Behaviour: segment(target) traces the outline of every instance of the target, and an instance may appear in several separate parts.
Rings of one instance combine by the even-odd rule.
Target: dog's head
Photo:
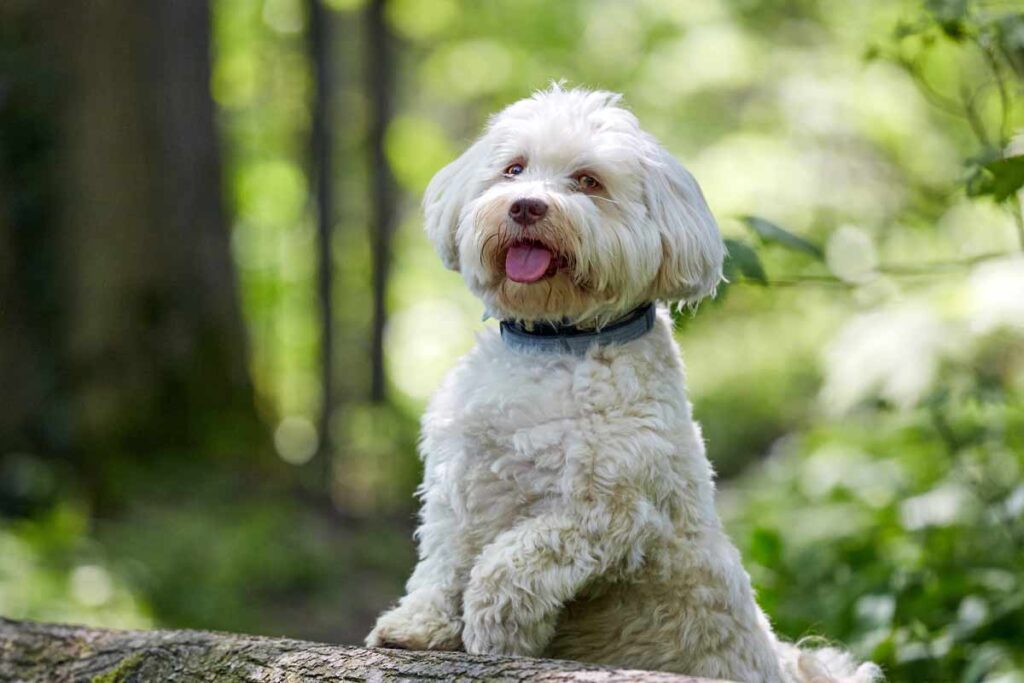
[[[634,115],[618,105],[619,96],[605,92],[566,90],[556,86],[514,104],[493,117],[482,137],[432,179],[424,198],[427,232],[446,266],[461,273],[472,291],[484,301],[488,311],[499,319],[609,321],[646,301],[657,299],[692,303],[713,292],[721,278],[723,247],[717,226],[694,178],[641,127]]]

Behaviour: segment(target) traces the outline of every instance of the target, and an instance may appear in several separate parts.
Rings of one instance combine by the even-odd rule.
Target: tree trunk
[[[25,52],[24,69],[10,76],[19,87],[3,102],[0,137],[14,141],[17,154],[0,158],[9,190],[0,194],[0,244],[14,252],[6,266],[0,263],[0,300],[10,301],[24,325],[13,330],[27,350],[5,341],[0,346],[14,350],[0,357],[0,379],[27,387],[12,420],[0,420],[0,461],[5,452],[20,451],[50,457],[57,451],[101,484],[112,463],[173,452],[175,458],[249,451],[258,432],[248,373],[247,352],[223,205],[220,159],[210,87],[210,14],[207,0],[50,0],[37,3],[15,0],[0,13],[0,22],[16,22],[17,29],[0,34],[0,40]],[[44,134],[41,145],[21,145],[32,124]],[[41,196],[27,211],[12,201],[24,203]],[[22,117],[5,116],[21,109]]]
[[[222,201],[219,155],[210,91],[210,15],[206,1],[64,0],[71,91],[65,120],[67,169],[63,224],[67,287],[70,372],[75,379],[75,427],[80,439],[117,450],[143,450],[152,445],[189,446],[205,438],[207,409],[229,418],[250,408],[247,356]]]
[[[0,2],[0,119],[0,385],[4,394],[0,414],[0,513],[27,514],[49,491],[42,491],[37,478],[22,474],[33,470],[28,454],[36,452],[60,453],[67,447],[65,410],[58,399],[66,382],[58,360],[62,332],[55,242],[59,123],[58,111],[65,100],[63,82],[54,53],[57,43],[49,27],[55,24],[51,9],[27,0]]]
[[[384,352],[384,336],[387,320],[387,288],[391,263],[391,245],[397,217],[397,189],[385,150],[386,134],[392,115],[394,74],[392,36],[386,20],[386,0],[370,0],[367,6],[366,64],[370,111],[369,144],[370,148],[371,242],[373,277],[373,308],[371,350],[371,377],[370,400],[379,403],[385,402],[387,391]]]
[[[335,410],[334,367],[333,227],[335,219],[332,152],[333,138],[330,122],[334,98],[332,59],[332,38],[331,17],[320,0],[307,0],[309,58],[312,66],[314,86],[310,145],[311,169],[314,180],[317,224],[317,250],[318,254],[317,289],[321,336],[320,343],[321,404],[318,424],[319,446],[317,455],[320,475],[317,480],[323,488],[322,493],[329,495],[334,479],[334,451],[331,425]]]
[[[412,680],[565,681],[667,683],[711,683],[703,679],[666,673],[625,670],[566,661],[468,655],[456,652],[418,652],[394,650],[373,650],[282,639],[193,631],[120,631],[11,621],[0,618],[0,681],[123,683],[130,681],[188,681],[193,680],[247,682],[407,681]]]

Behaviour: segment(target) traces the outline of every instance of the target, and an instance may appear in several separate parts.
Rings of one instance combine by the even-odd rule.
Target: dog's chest
[[[506,484],[510,492],[526,497],[556,494],[565,469],[567,455],[578,436],[580,406],[574,401],[569,385],[570,379],[563,376],[532,377],[526,374],[516,388],[503,387],[502,391],[479,393],[467,406],[460,420],[467,472],[480,479],[492,479]]]
[[[580,402],[579,389],[571,365],[554,363],[519,366],[494,363],[475,368],[465,376],[467,380],[449,388],[451,395],[441,402],[446,406],[442,428],[432,430],[431,441],[439,445],[443,442],[444,463],[440,471],[452,505],[472,519],[488,524],[520,516],[536,507],[554,504],[565,491],[571,468],[568,462],[581,441],[581,425],[586,419],[585,401]]]

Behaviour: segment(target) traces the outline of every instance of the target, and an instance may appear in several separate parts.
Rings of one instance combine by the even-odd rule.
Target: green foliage
[[[87,516],[81,507],[68,503],[63,503],[35,519],[8,522],[0,519],[0,614],[12,618],[30,618],[55,622],[85,623],[95,625],[145,628],[153,624],[151,613],[126,579],[123,566],[89,533]]]
[[[725,243],[727,252],[723,272],[727,281],[735,281],[739,275],[746,280],[763,285],[768,284],[766,273],[756,250],[740,240],[726,238]]]
[[[996,202],[1003,202],[1016,196],[1017,192],[1024,186],[1024,156],[997,159],[980,165],[971,167],[966,189],[968,195],[974,197],[990,195]]]
[[[125,573],[132,586],[143,595],[164,624],[173,627],[207,628],[273,634],[286,629],[297,636],[325,638],[332,630],[344,633],[345,640],[354,641],[362,635],[363,623],[355,622],[398,588],[411,554],[404,525],[349,525],[344,530],[312,511],[273,496],[229,501],[203,500],[187,507],[169,508],[162,505],[135,510],[131,524],[102,526],[99,533],[106,546],[121,557],[146,558],[145,564],[129,563]]]
[[[967,31],[965,24],[968,7],[968,0],[926,0],[925,7],[945,35],[950,38],[958,41],[963,39]]]
[[[850,643],[860,654],[882,663],[891,680],[990,680],[1024,671],[1021,643],[1024,630],[1024,525],[1020,524],[1024,493],[1020,483],[1024,465],[1024,406],[1021,394],[983,397],[976,386],[960,395],[903,415],[874,409],[856,419],[826,423],[780,445],[771,460],[744,478],[734,491],[728,524],[742,547],[761,599],[780,630],[792,637],[814,633]],[[954,421],[955,427],[939,426],[942,421]]]
[[[820,418],[776,442],[767,461],[745,472],[724,496],[727,524],[741,545],[762,603],[786,636],[820,635],[851,645],[860,655],[882,663],[890,680],[1020,680],[1024,675],[1024,368],[1024,315],[990,317],[984,299],[1024,296],[1021,257],[974,268],[970,278],[916,284],[888,282],[903,298],[898,309],[888,297],[866,294],[878,274],[928,273],[927,265],[909,269],[878,266],[868,280],[846,282],[871,304],[840,329],[825,357]],[[1016,223],[1019,240],[1004,250],[1024,247],[1018,192],[1024,184],[1024,166],[1008,135],[1021,121],[1022,85],[1014,36],[1023,13],[992,11],[982,4],[960,0],[928,0],[915,19],[900,21],[890,45],[872,47],[868,57],[884,57],[903,68],[935,108],[955,117],[972,138],[961,146],[968,173],[961,178],[968,199],[990,198],[1003,206]],[[743,223],[763,239],[813,255],[771,224],[748,218]],[[839,249],[826,249],[826,264],[844,281]]]
[[[762,243],[769,244],[775,243],[789,249],[807,254],[819,260],[824,258],[823,250],[817,245],[780,227],[774,223],[760,216],[741,216],[742,223],[761,239]]]

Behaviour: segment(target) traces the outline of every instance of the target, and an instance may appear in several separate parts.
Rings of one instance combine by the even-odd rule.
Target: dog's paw
[[[466,652],[476,654],[538,656],[553,634],[553,624],[537,616],[526,595],[517,595],[495,588],[489,590],[469,590],[465,595],[462,637]]]
[[[367,647],[419,650],[462,650],[462,621],[448,614],[432,603],[424,601],[406,602],[380,616],[374,628],[365,640]]]

